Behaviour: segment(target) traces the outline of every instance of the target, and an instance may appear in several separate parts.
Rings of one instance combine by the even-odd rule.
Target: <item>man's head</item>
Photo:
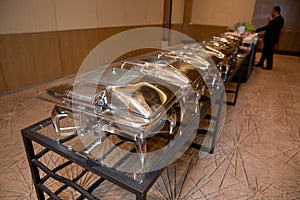
[[[272,17],[278,16],[276,15],[280,14],[281,10],[281,8],[279,6],[275,6],[275,8],[274,6],[271,13]]]

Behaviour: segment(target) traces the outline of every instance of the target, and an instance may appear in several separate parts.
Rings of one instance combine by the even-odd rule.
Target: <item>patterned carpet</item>
[[[271,71],[254,68],[249,81],[241,86],[236,107],[228,106],[226,120],[223,132],[216,146],[214,153],[203,158],[198,158],[198,152],[190,148],[179,160],[168,167],[150,190],[147,199],[177,200],[236,199],[300,199],[300,73],[300,57],[295,57],[279,55],[275,55],[274,60],[275,68]],[[37,93],[53,82],[0,97],[0,137],[1,141],[0,164],[0,199],[10,200],[15,199],[36,199],[35,193],[20,133],[21,129],[50,116],[53,105],[49,103],[36,98]],[[135,199],[134,195],[116,186],[106,182],[95,190],[93,194],[101,199]],[[74,193],[70,188],[61,194],[61,199],[74,199],[78,194]],[[69,171],[61,172],[70,177],[74,171],[81,170],[76,166],[70,166]],[[88,185],[95,176],[88,173],[82,181]],[[59,162],[59,159],[49,155],[48,164]]]

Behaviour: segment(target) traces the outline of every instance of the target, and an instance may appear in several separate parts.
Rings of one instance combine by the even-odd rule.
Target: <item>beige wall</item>
[[[98,0],[97,3],[98,23],[98,27],[108,27],[123,26],[142,25],[157,24],[161,24],[163,19],[163,0],[115,0]]]
[[[0,0],[0,34],[21,33],[55,31],[85,29],[104,27],[131,26],[140,25],[161,24],[163,17],[163,0],[82,0]]]
[[[56,26],[54,10],[54,5],[53,0],[0,0],[0,34],[13,33],[36,32],[51,31],[56,29]]]
[[[128,29],[133,28],[150,25],[161,26],[163,19],[163,14],[164,0],[0,0],[0,93],[37,83],[67,74],[76,71],[87,54],[98,44],[107,38],[113,35]],[[173,9],[172,22],[176,25],[176,29],[185,33],[198,40],[209,37],[213,34],[217,34],[224,31],[226,27],[243,18],[247,19],[251,19],[255,0],[225,0],[227,4],[222,1],[210,0],[191,0],[188,2],[193,3],[192,22],[195,25],[188,25],[182,26],[185,0],[173,0]]]
[[[184,1],[186,0],[173,0],[172,15],[172,23],[175,24],[179,24],[183,23],[184,7]]]
[[[140,25],[161,24],[163,17],[163,8],[164,0],[41,0],[0,0],[0,34],[54,31],[84,29],[104,27],[131,26]],[[232,26],[238,21],[245,20],[251,23],[256,0],[194,0],[193,4],[191,24],[197,24],[223,26]],[[185,0],[173,0],[173,8],[172,23],[177,24],[182,23],[183,18],[184,6]]]
[[[193,6],[191,23],[196,24],[212,25],[221,26],[225,26],[232,27],[236,22],[241,21],[247,21],[251,23],[254,10],[256,0],[193,0]]]
[[[54,0],[54,15],[56,18],[57,26],[57,30],[63,30],[82,29],[95,28],[98,26],[97,19],[97,5],[96,7],[97,0]]]

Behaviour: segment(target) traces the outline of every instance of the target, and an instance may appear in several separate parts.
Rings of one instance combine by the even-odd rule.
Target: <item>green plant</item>
[[[236,31],[238,27],[241,26],[245,26],[245,30],[246,32],[250,32],[250,33],[254,31],[254,26],[249,22],[239,22],[241,21],[237,22],[234,26],[234,27]]]

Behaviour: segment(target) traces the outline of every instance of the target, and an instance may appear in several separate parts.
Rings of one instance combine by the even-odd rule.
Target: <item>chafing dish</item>
[[[53,102],[57,103],[57,107],[63,108],[69,115],[72,109],[72,113],[83,113],[88,116],[94,116],[98,121],[98,125],[111,124],[105,128],[101,127],[107,131],[122,135],[134,140],[138,137],[146,138],[151,136],[152,130],[157,127],[163,117],[163,111],[168,111],[181,95],[178,87],[163,80],[159,80],[150,76],[135,72],[128,73],[128,70],[124,70],[119,68],[106,67],[104,71],[98,69],[81,76],[79,84],[72,84],[68,83],[62,84],[48,88],[42,97]],[[89,127],[81,123],[81,128],[78,130],[81,135],[87,135]],[[119,125],[124,129],[121,131],[113,127],[114,123]],[[54,122],[57,131],[59,129],[57,119]],[[102,74],[103,79],[99,80],[96,77],[100,74]],[[112,81],[115,74],[120,78]],[[105,77],[109,77],[107,82],[102,82]],[[57,114],[61,110],[56,108]]]
[[[145,163],[145,154],[147,150],[146,142],[146,138],[153,136],[161,131],[166,131],[170,134],[174,134],[174,130],[177,123],[184,120],[189,121],[184,114],[188,112],[193,116],[199,114],[198,101],[203,93],[205,86],[201,73],[204,73],[210,63],[201,57],[190,54],[185,50],[174,49],[170,51],[162,51],[135,59],[121,62],[113,63],[109,66],[99,67],[91,71],[73,77],[61,84],[50,87],[39,96],[56,104],[52,114],[52,121],[55,129],[59,134],[66,135],[72,129],[76,130],[77,134],[83,137],[96,132],[101,136],[101,132],[105,132],[119,136],[135,143],[141,158],[141,163]],[[74,119],[75,123],[75,127],[60,127],[60,120],[66,117],[70,117]],[[101,144],[101,139],[94,142],[86,147],[82,153],[87,155],[97,145]],[[192,106],[186,107],[187,102]]]
[[[209,40],[203,41],[202,44],[207,53],[212,56],[212,58],[217,66],[221,72],[223,72],[224,76],[228,76],[227,75],[232,66],[233,60],[236,59],[238,50],[242,40],[239,36],[231,34],[222,34],[219,36],[213,36],[213,38]]]
[[[133,142],[140,156],[141,163],[144,164],[147,151],[146,139],[152,137],[161,132],[165,132],[171,135],[176,134],[176,124],[183,122],[187,124],[197,117],[200,112],[199,105],[199,101],[204,94],[212,96],[214,91],[218,89],[218,84],[222,82],[219,75],[220,73],[215,71],[215,65],[213,61],[202,46],[197,43],[190,43],[192,44],[181,45],[164,50],[160,50],[123,61],[115,62],[108,65],[98,67],[70,78],[64,82],[46,89],[39,97],[57,104],[52,113],[52,121],[56,132],[61,135],[76,134],[82,137],[87,137],[92,134],[96,134],[100,139],[90,142],[81,153],[86,156],[95,148],[102,144],[101,135],[107,133],[116,135],[124,140]],[[75,126],[67,127],[60,126],[60,120],[67,117],[74,118]],[[224,54],[218,50],[212,51],[221,59],[223,59]],[[181,130],[179,134],[183,134]]]

